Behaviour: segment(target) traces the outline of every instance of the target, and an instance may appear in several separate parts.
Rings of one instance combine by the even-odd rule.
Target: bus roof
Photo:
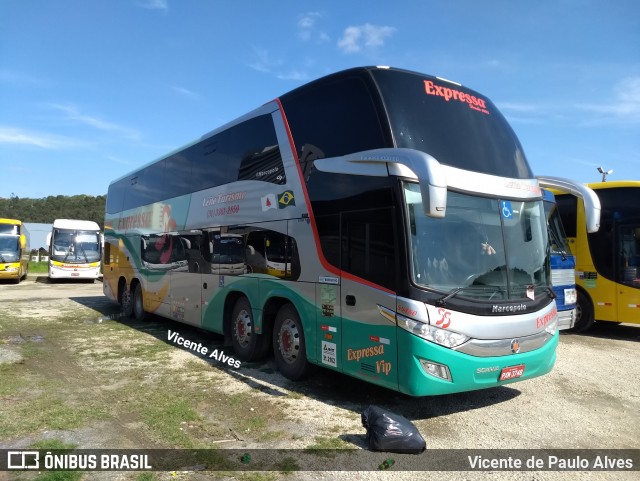
[[[22,221],[14,219],[4,218],[0,218],[0,222],[1,224],[5,224],[22,225]]]
[[[67,229],[88,230],[94,230],[98,231],[100,230],[99,226],[96,222],[92,221],[83,220],[63,219],[56,219],[53,223],[53,228]]]
[[[640,180],[620,180],[618,181],[611,181],[590,183],[586,184],[589,187],[594,190],[611,188],[640,187]]]

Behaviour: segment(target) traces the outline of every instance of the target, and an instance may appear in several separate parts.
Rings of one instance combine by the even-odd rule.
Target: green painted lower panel
[[[489,388],[509,384],[543,375],[551,371],[555,362],[559,336],[557,332],[543,347],[530,352],[497,357],[477,357],[451,350],[422,339],[402,329],[398,329],[398,351],[403,358],[398,361],[400,391],[413,396],[425,396],[447,394]],[[453,382],[443,380],[425,373],[420,362],[421,358],[444,364],[449,368]],[[507,381],[498,381],[502,368],[524,364],[524,373],[521,377]],[[478,372],[479,368],[485,372]]]

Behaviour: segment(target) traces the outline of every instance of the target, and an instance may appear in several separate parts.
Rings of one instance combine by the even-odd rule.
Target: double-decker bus
[[[575,285],[575,270],[576,260],[570,249],[569,245],[557,207],[554,194],[551,190],[543,189],[544,204],[548,222],[550,246],[551,278],[558,311],[558,330],[572,329],[575,324],[577,313],[577,293]],[[585,211],[589,218],[587,225],[588,232],[596,232],[599,227],[600,203],[595,193],[587,187],[569,180],[550,177],[538,177],[541,185],[554,188],[566,192],[573,192],[584,201]]]
[[[100,276],[101,268],[102,244],[102,236],[99,225],[93,221],[69,219],[55,219],[51,230],[47,237],[47,242],[49,249],[49,264],[48,273],[49,279],[53,281],[63,279],[89,280],[94,281]]]
[[[152,313],[223,334],[241,360],[255,360],[272,352],[280,372],[289,379],[302,379],[314,364],[417,397],[487,388],[542,375],[552,370],[558,338],[556,305],[550,283],[547,224],[540,187],[510,126],[488,98],[457,83],[419,73],[385,67],[362,67],[335,73],[302,86],[217,129],[194,142],[110,183],[105,218],[104,293],[138,318]],[[231,273],[213,254],[231,248],[241,269]]]
[[[601,204],[600,230],[591,234],[585,227],[588,223],[583,200],[571,194],[556,193],[556,203],[573,253],[576,257],[577,317],[574,330],[581,332],[590,328],[595,322],[632,323],[640,324],[640,181],[608,181],[587,184],[597,195]]]
[[[20,220],[4,218],[0,218],[0,279],[10,279],[18,283],[28,275],[30,255],[29,237],[29,233],[25,226]]]

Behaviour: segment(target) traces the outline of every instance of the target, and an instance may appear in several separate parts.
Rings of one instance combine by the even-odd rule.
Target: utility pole
[[[606,179],[607,175],[611,174],[615,171],[611,170],[605,171],[601,166],[597,167],[598,172],[602,174],[602,182],[606,182]]]

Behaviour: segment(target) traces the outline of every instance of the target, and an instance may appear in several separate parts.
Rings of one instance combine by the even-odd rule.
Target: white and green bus
[[[257,360],[272,352],[281,373],[293,381],[305,377],[314,364],[415,396],[435,395],[493,387],[542,375],[553,369],[558,341],[556,304],[550,285],[549,243],[541,190],[512,129],[489,99],[454,82],[414,72],[384,67],[361,67],[333,74],[298,88],[109,184],[105,222],[104,293],[139,320],[151,313],[222,334],[241,360]]]

